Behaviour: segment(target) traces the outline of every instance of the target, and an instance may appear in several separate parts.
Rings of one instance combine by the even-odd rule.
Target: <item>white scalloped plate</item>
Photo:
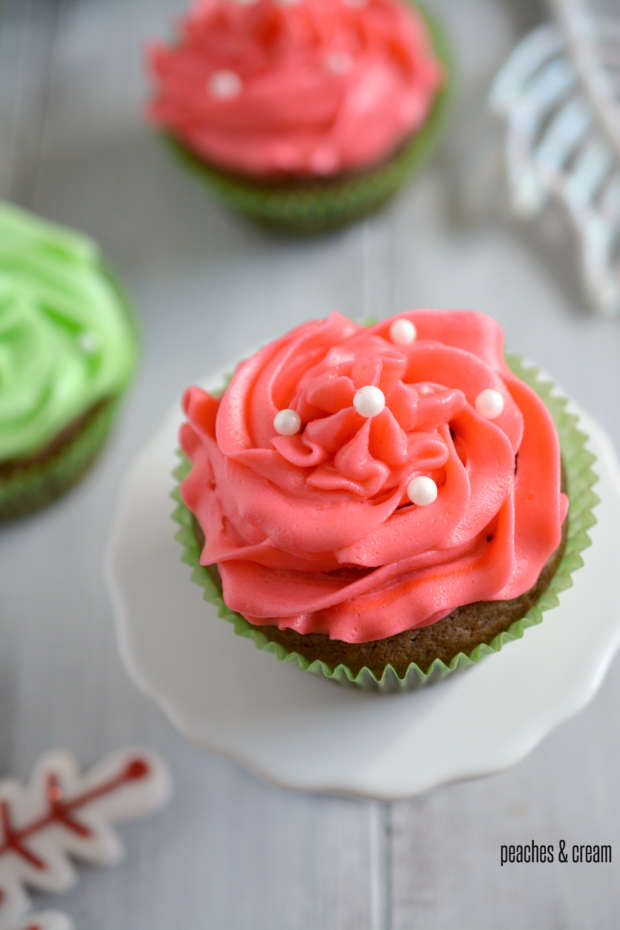
[[[611,442],[600,426],[582,413],[582,425],[591,437],[590,447],[597,455],[598,524],[591,530],[593,545],[584,552],[585,566],[576,573],[574,586],[560,595],[560,606],[545,613],[544,622],[467,672],[418,692],[386,696],[358,692],[315,677],[260,651],[217,616],[215,608],[203,600],[201,588],[190,580],[190,568],[181,561],[181,547],[175,539],[170,495],[180,412],[173,413],[136,458],[126,477],[107,556],[106,571],[114,602],[121,651],[131,678],[164,709],[175,726],[192,740],[233,759],[265,778],[289,788],[389,799],[407,797],[449,781],[492,773],[523,759],[552,728],[582,708],[595,695],[620,641],[620,577],[609,570],[608,553],[616,548],[620,513],[620,471]]]

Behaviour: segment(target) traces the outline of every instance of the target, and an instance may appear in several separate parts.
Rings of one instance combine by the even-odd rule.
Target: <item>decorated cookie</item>
[[[2,390],[0,394],[0,518],[11,517],[42,505],[76,481],[93,459],[110,426],[120,398],[134,369],[136,353],[135,335],[124,298],[102,264],[97,246],[84,236],[56,227],[11,205],[0,203],[0,357],[2,361]]]
[[[523,626],[536,621],[542,596],[555,582],[566,587],[562,558],[567,545],[584,527],[569,505],[572,468],[587,470],[590,462],[581,437],[558,400],[515,360],[510,367],[504,359],[502,330],[494,320],[480,313],[417,310],[366,328],[337,314],[302,325],[240,364],[221,397],[190,387],[182,401],[187,420],[181,430],[181,539],[202,567],[197,577],[248,630],[253,628],[281,654],[300,656],[306,665],[323,665],[331,676],[341,667],[352,680],[367,672],[378,683],[387,670],[403,682],[415,666],[417,681],[438,663],[447,670],[522,632]]]
[[[169,45],[155,44],[149,50],[149,66],[154,88],[147,115],[230,201],[261,218],[306,226],[347,219],[391,194],[401,180],[430,145],[443,107],[450,72],[441,33],[407,0],[295,0],[294,4],[271,0],[242,3],[232,0],[198,0],[180,24],[179,33]]]
[[[74,883],[76,875],[70,859],[80,859],[92,865],[112,865],[122,859],[123,849],[111,824],[144,816],[164,804],[170,793],[169,777],[163,763],[150,753],[140,749],[116,752],[83,776],[79,773],[74,758],[66,752],[50,752],[37,763],[30,784],[25,786],[13,781],[0,781],[0,930],[34,929],[45,930],[60,930],[71,925],[61,915],[49,913],[39,917],[24,917],[29,905],[26,888],[49,892],[62,892]]]

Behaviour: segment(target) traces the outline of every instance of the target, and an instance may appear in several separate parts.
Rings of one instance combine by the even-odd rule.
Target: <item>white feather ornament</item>
[[[512,205],[519,216],[538,215],[552,199],[562,205],[575,231],[579,245],[581,274],[587,299],[597,309],[608,314],[620,314],[620,17],[579,0],[552,0],[557,22],[541,26],[522,40],[494,80],[490,96],[491,107],[507,121],[504,157]]]

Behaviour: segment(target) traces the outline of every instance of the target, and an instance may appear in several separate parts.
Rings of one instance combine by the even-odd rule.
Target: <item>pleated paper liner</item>
[[[376,167],[347,178],[278,186],[233,175],[209,165],[171,134],[164,132],[163,138],[174,154],[212,188],[222,201],[257,221],[292,232],[313,233],[343,225],[374,210],[391,197],[407,178],[423,165],[433,152],[443,128],[453,95],[454,69],[450,47],[442,28],[433,16],[413,4],[424,17],[436,56],[442,63],[446,78],[438,92],[425,122],[415,134],[390,158]]]
[[[127,298],[113,274],[102,265],[101,272],[111,285],[126,314],[129,325],[128,338],[132,339],[134,346],[134,362],[126,382],[115,396],[107,399],[95,406],[91,415],[86,411],[85,421],[66,442],[62,443],[52,455],[42,457],[41,461],[13,470],[5,477],[0,476],[0,520],[10,520],[37,510],[56,499],[76,484],[90,467],[104,443],[116,418],[122,397],[133,373],[137,359],[138,345],[137,329],[134,314]]]
[[[484,657],[500,651],[508,643],[522,637],[528,628],[542,622],[544,612],[559,603],[559,593],[573,585],[572,574],[584,564],[580,553],[591,544],[587,530],[597,522],[593,510],[599,499],[592,489],[598,479],[592,467],[596,458],[587,448],[587,435],[577,427],[578,417],[567,409],[568,400],[558,394],[553,383],[542,378],[538,370],[515,356],[510,356],[507,360],[513,372],[536,391],[552,415],[559,434],[569,499],[569,528],[564,553],[550,584],[533,607],[522,617],[487,643],[478,644],[469,654],[459,652],[448,664],[437,658],[424,670],[412,662],[404,675],[399,675],[391,665],[386,666],[380,678],[365,666],[356,675],[343,663],[333,668],[320,660],[310,661],[303,656],[269,639],[263,628],[251,625],[242,616],[228,608],[223,600],[220,588],[208,570],[200,564],[200,550],[193,528],[193,516],[182,501],[178,486],[189,473],[190,463],[182,452],[178,452],[181,462],[173,473],[178,483],[171,495],[178,504],[172,515],[179,527],[176,537],[183,547],[182,560],[192,568],[191,579],[203,588],[204,599],[216,606],[219,616],[232,624],[236,634],[252,640],[255,646],[320,677],[369,691],[390,692],[415,690],[472,666]]]

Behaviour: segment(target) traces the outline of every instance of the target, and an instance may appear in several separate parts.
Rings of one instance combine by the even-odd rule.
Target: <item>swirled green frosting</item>
[[[0,462],[21,458],[42,449],[69,424],[100,402],[118,396],[132,372],[136,349],[132,326],[121,298],[103,268],[97,246],[87,237],[48,223],[11,205],[0,202]]]

